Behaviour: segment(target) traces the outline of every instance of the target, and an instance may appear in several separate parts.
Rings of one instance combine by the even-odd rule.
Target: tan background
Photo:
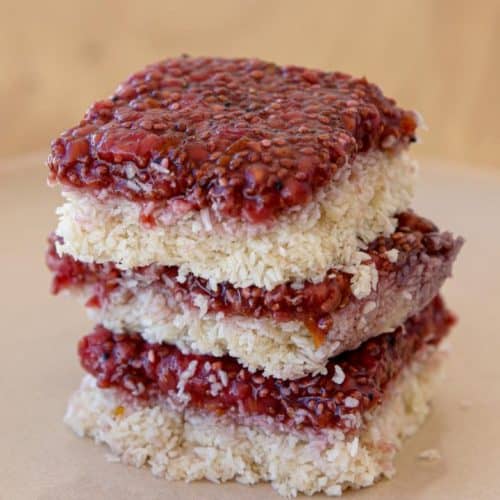
[[[200,1],[182,0],[88,0],[82,1],[52,0],[40,1],[0,0],[0,156],[46,149],[51,138],[79,120],[89,103],[110,93],[120,80],[146,63],[184,52],[196,55],[256,56],[282,63],[293,63],[328,69],[339,69],[368,77],[401,102],[422,112],[431,130],[423,136],[424,144],[415,150],[417,155],[444,158],[467,163],[500,165],[500,106],[498,96],[500,85],[500,0],[392,0],[388,1],[284,0],[220,0]]]

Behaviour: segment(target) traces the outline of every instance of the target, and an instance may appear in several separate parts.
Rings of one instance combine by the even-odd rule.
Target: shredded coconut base
[[[367,295],[376,284],[377,274],[373,266],[361,264],[366,258],[363,248],[379,234],[392,234],[396,223],[394,215],[408,208],[412,198],[416,166],[406,153],[393,156],[378,151],[358,156],[350,167],[341,170],[339,179],[317,194],[312,202],[280,217],[272,226],[243,224],[235,221],[220,222],[212,220],[208,211],[192,212],[173,218],[168,214],[157,214],[160,222],[153,227],[146,227],[139,221],[143,205],[125,200],[75,191],[63,192],[67,202],[57,209],[59,217],[57,232],[65,241],[57,249],[85,262],[115,262],[123,269],[155,263],[178,266],[181,276],[190,273],[208,279],[212,286],[223,281],[228,281],[239,287],[254,285],[268,289],[286,281],[321,280],[329,268],[339,268],[353,273],[352,286],[353,293],[360,298]]]
[[[270,482],[281,495],[294,496],[301,492],[309,495],[319,492],[338,497],[344,489],[370,486],[381,477],[391,477],[394,473],[393,460],[404,438],[414,434],[429,412],[429,402],[441,368],[442,353],[434,350],[427,352],[412,363],[400,376],[390,390],[381,406],[363,416],[361,427],[357,433],[347,435],[337,430],[329,430],[319,434],[284,431],[263,426],[236,424],[223,417],[204,416],[190,412],[175,411],[164,406],[149,408],[134,406],[124,402],[115,391],[98,389],[92,376],[85,376],[80,388],[71,399],[64,421],[80,436],[89,436],[99,443],[105,443],[111,450],[113,460],[140,467],[146,466],[157,476],[172,480],[193,480],[206,479],[216,482],[234,480],[244,484],[252,484],[262,481]]]

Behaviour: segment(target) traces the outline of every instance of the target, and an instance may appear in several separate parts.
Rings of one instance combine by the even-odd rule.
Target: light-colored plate
[[[205,482],[189,484],[167,482],[153,478],[148,472],[106,462],[106,449],[75,437],[61,422],[67,398],[78,385],[82,373],[76,357],[76,340],[92,328],[80,307],[69,299],[51,297],[48,292],[49,276],[44,265],[45,237],[55,224],[54,208],[59,202],[57,191],[46,188],[42,154],[0,162],[0,238],[1,276],[0,299],[2,318],[0,341],[0,496],[2,500],[41,499],[45,500],[190,499],[279,498],[269,486],[247,487],[229,483],[221,486]],[[464,235],[467,241],[456,265],[455,276],[446,286],[445,294],[452,309],[459,313],[460,321],[452,335],[454,349],[448,363],[448,375],[435,400],[434,411],[420,433],[408,441],[397,461],[398,476],[366,490],[347,495],[347,498],[396,499],[500,499],[500,278],[500,176],[498,172],[462,167],[442,166],[429,162],[423,167],[416,205],[422,215],[427,215],[442,227]],[[435,447],[442,455],[442,461],[432,463],[417,461],[418,452]]]

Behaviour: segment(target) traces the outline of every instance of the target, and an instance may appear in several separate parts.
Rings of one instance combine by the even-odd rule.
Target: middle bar
[[[450,275],[453,262],[462,242],[446,232],[440,232],[434,224],[412,212],[398,214],[396,230],[389,236],[379,236],[367,246],[365,263],[376,269],[377,285],[363,298],[356,297],[352,289],[352,274],[334,269],[328,271],[322,281],[287,282],[269,290],[255,286],[241,287],[225,282],[212,286],[204,279],[191,274],[181,275],[177,267],[154,264],[124,270],[112,263],[84,263],[66,254],[59,256],[55,243],[63,243],[60,237],[51,236],[48,254],[48,264],[53,273],[53,293],[67,290],[83,298],[91,317],[115,333],[138,331],[148,343],[172,343],[183,351],[217,356],[230,355],[252,371],[262,370],[263,375],[284,379],[296,379],[309,374],[325,373],[328,359],[345,351],[354,349],[369,338],[393,330],[425,307],[438,292],[444,280]]]

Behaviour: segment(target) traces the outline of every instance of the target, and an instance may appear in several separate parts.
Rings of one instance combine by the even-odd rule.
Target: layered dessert
[[[109,99],[93,104],[80,123],[54,140],[48,162],[50,183],[59,185],[66,202],[58,209],[59,225],[50,238],[46,261],[53,275],[52,292],[71,294],[81,301],[98,326],[77,345],[80,362],[87,374],[68,407],[66,422],[78,433],[106,443],[123,462],[149,466],[155,474],[171,479],[255,482],[268,480],[282,495],[322,492],[338,496],[345,488],[366,486],[393,472],[392,460],[404,437],[414,433],[427,414],[433,385],[443,357],[442,342],[454,320],[438,293],[463,242],[411,210],[416,167],[406,150],[416,140],[417,114],[401,109],[372,83],[343,74],[280,66],[256,60],[182,57],[154,64],[128,78]]]

